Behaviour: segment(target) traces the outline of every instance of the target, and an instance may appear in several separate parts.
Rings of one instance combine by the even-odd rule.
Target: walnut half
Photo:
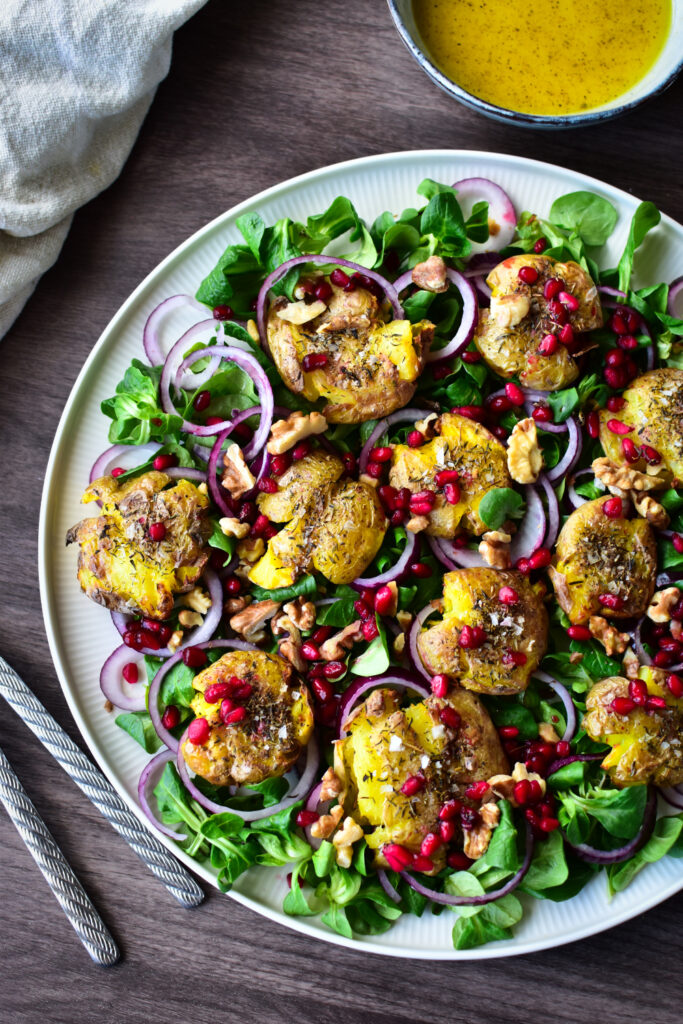
[[[499,530],[497,531],[490,531],[484,534],[478,548],[480,554],[486,563],[494,569],[506,569],[510,567],[511,563],[510,547],[511,535]]]
[[[543,463],[543,457],[538,441],[536,423],[532,416],[521,420],[514,426],[508,442],[507,457],[508,469],[513,480],[521,484],[528,484],[536,482],[542,469]]]

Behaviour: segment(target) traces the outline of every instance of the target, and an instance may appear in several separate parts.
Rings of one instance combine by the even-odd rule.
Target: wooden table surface
[[[382,0],[326,4],[310,0],[213,0],[176,35],[171,73],[161,86],[121,178],[77,215],[63,252],[0,347],[0,463],[2,526],[0,650],[75,739],[81,743],[56,680],[42,624],[37,580],[37,529],[43,472],[58,418],[80,367],[101,331],[133,288],[170,250],[223,210],[282,179],[343,159],[389,151],[435,147],[490,150],[527,156],[586,172],[655,202],[665,212],[683,221],[681,111],[683,81],[642,109],[600,128],[539,134],[496,124],[454,103],[429,81],[402,46]],[[1,813],[0,930],[3,936],[0,1019],[25,1022],[279,1022],[447,1022],[679,1022],[683,982],[678,955],[683,894],[603,936],[535,955],[507,960],[435,964],[369,956],[300,936],[211,891],[203,908],[189,913],[176,906],[11,711],[1,706],[0,740],[33,799],[124,951],[124,962],[109,971],[92,966],[7,818]]]

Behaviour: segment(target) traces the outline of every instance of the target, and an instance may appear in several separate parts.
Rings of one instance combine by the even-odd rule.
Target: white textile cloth
[[[119,173],[131,149],[158,85],[169,71],[173,32],[200,8],[206,0],[0,0],[0,338],[6,333],[42,275],[54,262],[66,237],[74,211],[112,183]]]

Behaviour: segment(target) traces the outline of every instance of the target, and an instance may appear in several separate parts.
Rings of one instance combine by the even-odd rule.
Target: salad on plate
[[[103,409],[112,446],[96,460],[83,497],[91,513],[68,531],[82,591],[109,611],[121,641],[102,667],[100,682],[113,722],[152,755],[139,778],[138,800],[153,826],[198,860],[209,860],[224,892],[256,864],[287,875],[286,914],[316,915],[345,938],[383,933],[404,914],[452,913],[456,950],[508,938],[534,899],[569,900],[600,872],[611,895],[620,892],[650,862],[683,852],[683,677],[683,279],[634,287],[636,252],[661,218],[651,202],[638,205],[618,267],[603,267],[600,250],[616,226],[617,210],[597,193],[578,191],[556,198],[546,218],[516,209],[500,185],[480,177],[449,184],[424,179],[415,206],[365,222],[344,195],[303,224],[286,217],[269,226],[254,212],[237,219],[244,242],[229,246],[192,296],[173,294],[149,313],[139,352]],[[177,338],[167,326],[179,309],[196,320]]]

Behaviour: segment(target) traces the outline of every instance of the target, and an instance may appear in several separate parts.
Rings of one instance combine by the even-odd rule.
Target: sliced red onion
[[[206,472],[198,469],[186,467],[169,467],[163,471],[172,479],[185,479],[199,483],[206,483]]]
[[[112,469],[120,466],[125,469],[132,469],[147,462],[163,445],[152,442],[141,446],[129,445],[115,445],[105,450],[95,461],[90,471],[89,483],[104,476],[110,475]]]
[[[342,695],[338,713],[339,729],[338,738],[343,738],[346,734],[343,729],[343,725],[352,709],[362,695],[369,690],[384,686],[412,690],[424,698],[430,696],[431,690],[412,673],[402,669],[393,669],[392,671],[382,675],[360,679],[351,684]]]
[[[609,300],[618,300],[619,305],[627,298],[626,294],[618,289],[608,286],[601,285],[597,288],[601,296],[605,297]]]
[[[400,871],[400,876],[416,891],[435,903],[448,906],[483,906],[511,893],[520,883],[530,867],[534,848],[534,838],[530,827],[527,822],[526,827],[525,855],[521,866],[512,878],[499,889],[476,896],[454,896],[433,890],[424,885],[406,871]]]
[[[123,711],[132,712],[145,710],[146,680],[146,672],[142,656],[122,643],[107,659],[101,669],[100,678],[100,687],[104,695],[114,706]],[[124,666],[129,663],[134,663],[138,668],[140,682],[133,684],[126,683],[123,678],[122,671]]]
[[[175,831],[161,822],[152,810],[149,801],[150,790],[155,786],[158,781],[165,764],[174,759],[174,752],[168,749],[164,749],[148,762],[141,774],[138,785],[138,798],[140,805],[146,816],[159,832],[177,841],[181,842],[188,838],[186,834],[182,834]]]
[[[546,517],[547,529],[542,545],[548,548],[552,548],[556,541],[560,527],[560,512],[557,496],[551,484],[547,479],[546,474],[541,474],[539,478],[536,486],[541,488],[545,494],[547,505]]]
[[[361,450],[359,458],[359,469],[362,474],[366,471],[371,450],[375,447],[378,441],[394,424],[404,422],[416,422],[430,415],[434,410],[404,408],[379,421],[372,431]]]
[[[654,787],[649,786],[642,824],[636,836],[623,846],[609,851],[604,851],[585,844],[573,844],[563,835],[568,846],[582,859],[590,863],[602,865],[608,865],[620,863],[630,858],[647,842],[653,831],[656,819],[656,794]]]
[[[671,570],[657,574],[656,581],[656,585],[657,589],[679,583],[683,578],[683,570]]]
[[[431,683],[432,676],[425,668],[419,653],[417,642],[423,623],[433,614],[437,614],[439,610],[431,603],[417,613],[409,631],[408,644],[410,658],[414,668],[424,676],[427,681]]]
[[[472,243],[471,254],[483,254],[492,250],[498,251],[509,245],[515,234],[517,219],[515,208],[508,194],[498,185],[489,179],[474,177],[458,181],[453,186],[462,208],[465,200],[463,212],[466,219],[477,201],[486,201],[489,205],[488,215],[489,223],[493,222],[499,226],[496,234],[491,234],[485,243]]]
[[[307,797],[311,790],[320,765],[319,747],[315,734],[312,734],[306,748],[306,755],[304,769],[291,792],[291,796],[292,802]]]
[[[430,351],[427,357],[427,363],[438,361],[456,356],[467,347],[474,335],[478,320],[478,310],[475,290],[471,283],[461,273],[447,267],[447,275],[450,281],[459,291],[463,306],[460,324],[454,336],[443,348],[436,351]]]
[[[462,272],[467,277],[483,276],[485,279],[493,269],[500,264],[501,260],[498,252],[484,251],[485,252],[476,253],[471,257]]]
[[[533,676],[548,685],[561,699],[565,709],[566,717],[566,726],[565,731],[562,737],[562,741],[569,742],[575,734],[577,723],[576,711],[570,694],[566,687],[544,671],[534,671]]]
[[[571,471],[581,454],[583,443],[583,439],[582,434],[574,417],[570,416],[566,422],[569,434],[567,448],[563,456],[557,465],[546,472],[546,477],[551,484],[555,484]]]
[[[331,798],[321,803],[320,796],[322,788],[322,780],[311,790],[305,804],[305,810],[317,813],[320,815],[327,813],[331,802]],[[322,839],[311,834],[311,826],[305,826],[304,831],[309,845],[316,850],[322,845]]]
[[[562,768],[569,764],[577,762],[586,762],[601,761],[605,755],[599,754],[577,754],[557,759],[551,762],[546,771],[546,776],[549,777]]]
[[[159,340],[159,330],[165,317],[173,311],[183,307],[191,308],[201,313],[204,318],[207,309],[191,296],[187,294],[177,294],[162,301],[150,314],[143,330],[143,345],[146,356],[152,366],[162,366],[166,358],[162,352]]]
[[[179,774],[184,785],[194,800],[207,810],[213,813],[222,813],[227,812],[237,815],[245,821],[254,821],[274,815],[297,802],[302,796],[296,793],[302,781],[306,776],[311,782],[319,767],[319,757],[318,744],[313,734],[306,748],[306,766],[302,777],[292,791],[276,804],[256,810],[244,810],[236,808],[210,800],[193,782],[189,774],[189,770],[182,752],[183,746],[188,737],[187,729],[179,742],[176,762]]]
[[[377,273],[349,260],[324,254],[310,254],[292,258],[286,261],[277,268],[265,279],[257,297],[256,318],[259,333],[264,351],[269,352],[266,321],[267,315],[267,303],[268,295],[273,286],[293,267],[311,264],[322,266],[341,267],[348,268],[368,277],[380,285],[391,305],[396,319],[404,319],[404,312],[395,287],[385,278]]]
[[[378,880],[383,889],[390,899],[397,904],[401,902],[401,897],[390,881],[384,869],[379,868],[377,872]]]
[[[572,507],[576,509],[585,503],[588,499],[584,498],[578,494],[575,488],[575,482],[580,476],[595,475],[591,467],[587,467],[578,471],[568,482],[567,491],[567,496]],[[604,492],[606,489],[605,485],[596,477],[594,481],[598,489]]]
[[[642,616],[635,628],[633,634],[634,650],[641,665],[648,666],[652,665],[652,659],[645,649],[642,642],[641,635],[641,630],[643,625],[646,621],[646,616]],[[672,672],[672,669],[667,670]]]
[[[380,587],[397,579],[406,569],[413,557],[417,541],[415,534],[407,529],[405,546],[397,562],[392,566],[381,574],[371,577],[361,577],[354,579],[352,586],[357,589]]]
[[[526,510],[517,532],[512,538],[510,545],[510,555],[513,565],[519,558],[529,558],[542,544],[547,531],[546,515],[540,496],[532,485],[525,485],[524,490],[526,505]]]
[[[222,430],[218,435],[210,453],[206,474],[209,491],[214,502],[222,512],[224,516],[232,517],[233,513],[223,493],[221,484],[218,479],[218,463],[223,453],[221,448],[234,429],[238,425],[260,411],[260,407],[252,407],[235,416],[233,420],[226,429]]]
[[[672,806],[677,809],[683,811],[683,787],[679,786],[660,788],[659,792],[663,799]]]
[[[150,685],[148,696],[148,710],[157,735],[168,748],[174,752],[178,751],[178,741],[163,725],[158,707],[159,692],[164,679],[168,673],[182,658],[182,651],[178,650],[160,667]],[[205,650],[220,648],[251,651],[259,649],[253,645],[236,639],[218,639],[193,645]]]
[[[670,284],[669,289],[667,303],[667,311],[669,315],[679,319],[683,319],[683,276],[679,276]]]
[[[435,556],[450,572],[462,568],[483,567],[487,565],[479,551],[466,547],[457,547],[454,542],[445,538],[427,536],[427,541]]]
[[[489,308],[490,302],[492,295],[492,290],[487,283],[485,277],[477,275],[471,278],[472,283],[477,297],[478,306],[482,308]]]

